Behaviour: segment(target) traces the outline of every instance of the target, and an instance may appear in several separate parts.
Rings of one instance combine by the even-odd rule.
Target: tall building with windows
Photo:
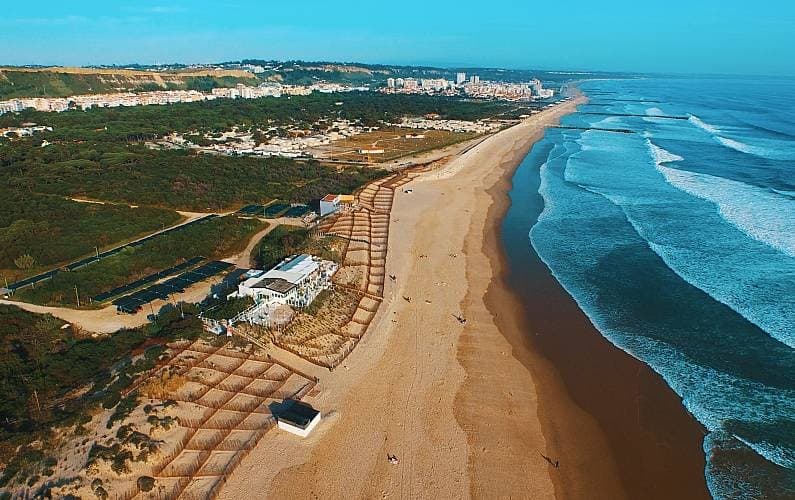
[[[462,72],[458,72],[456,75],[456,85],[460,85],[466,82],[466,73]]]
[[[470,83],[474,85],[478,85],[480,82],[479,76],[477,75],[472,75],[470,78]]]
[[[394,88],[395,86],[395,79],[393,78],[388,78],[387,81],[387,87],[390,88]]]

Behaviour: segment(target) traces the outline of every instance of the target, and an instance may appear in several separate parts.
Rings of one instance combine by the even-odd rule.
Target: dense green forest
[[[155,138],[174,131],[225,131],[235,125],[267,128],[274,125],[308,127],[319,119],[337,116],[371,122],[433,112],[448,118],[471,119],[494,115],[509,109],[500,103],[480,103],[426,96],[392,96],[356,93],[342,96],[316,95],[287,98],[267,98],[255,100],[220,100],[203,103],[178,104],[166,107],[148,106],[119,109],[96,109],[85,112],[45,113],[28,112],[0,117],[0,126],[17,125],[27,121],[53,126],[55,131],[22,140],[3,142],[0,146],[0,178],[5,186],[20,192],[92,197],[97,199],[146,205],[197,210],[216,210],[250,202],[260,202],[279,198],[291,201],[307,201],[332,191],[349,192],[381,173],[352,167],[341,170],[325,168],[315,163],[280,158],[222,157],[192,154],[185,151],[156,151],[141,145],[139,140]],[[46,148],[38,147],[42,139],[51,142]]]
[[[197,154],[193,151],[149,149],[143,142],[176,131],[218,132],[235,126],[263,128],[312,128],[319,120],[340,117],[372,124],[396,120],[403,116],[436,113],[445,118],[474,119],[519,112],[515,105],[426,96],[385,95],[372,93],[355,93],[340,95],[315,94],[307,96],[237,100],[221,99],[210,102],[52,113],[26,112],[0,116],[0,127],[20,125],[26,121],[52,126],[54,130],[23,139],[0,141],[0,267],[10,279],[90,253],[95,246],[107,246],[174,222],[177,216],[171,210],[214,211],[234,209],[247,203],[265,203],[277,199],[289,202],[309,202],[331,192],[351,192],[385,173],[377,169],[356,167],[330,168],[314,162],[280,158],[234,157]],[[70,196],[142,206],[134,210],[125,206],[80,204],[68,200]],[[57,287],[47,296],[43,290],[37,292],[37,301],[59,303],[63,287]]]
[[[165,106],[140,106],[125,108],[96,108],[85,111],[71,111],[59,113],[38,112],[31,110],[0,116],[0,127],[17,126],[26,121],[53,127],[55,131],[37,136],[48,140],[86,140],[124,142],[158,137],[173,132],[187,132],[197,130],[203,132],[218,132],[228,130],[233,126],[267,128],[274,126],[292,126],[309,128],[319,120],[326,118],[340,118],[360,121],[366,125],[377,125],[382,121],[394,121],[406,116],[417,116],[435,112],[445,119],[473,120],[498,116],[513,117],[518,105],[514,103],[491,101],[475,101],[452,97],[354,92],[345,94],[330,94],[314,93],[306,96],[268,97],[257,99],[222,99],[192,103],[178,103]]]
[[[245,219],[231,215],[208,220],[148,241],[139,247],[128,248],[117,254],[90,265],[74,271],[58,273],[55,277],[40,284],[18,291],[14,297],[30,302],[52,305],[76,306],[75,286],[82,298],[81,305],[89,305],[89,298],[194,257],[201,256],[211,259],[226,257],[243,250],[251,237],[259,231],[267,227],[266,223],[257,219]]]
[[[29,313],[12,306],[0,305],[0,471],[0,489],[13,478],[19,482],[32,475],[45,474],[52,459],[46,455],[47,441],[52,438],[54,427],[77,424],[79,428],[90,420],[90,409],[96,405],[111,408],[119,402],[121,389],[127,388],[135,375],[151,367],[164,348],[156,344],[141,358],[132,363],[131,354],[149,339],[158,339],[160,343],[181,338],[196,339],[203,329],[193,306],[184,305],[185,317],[173,308],[163,309],[156,322],[137,329],[120,331],[112,335],[92,338],[71,326],[63,328],[64,322],[51,316]],[[28,444],[36,438],[43,444],[34,450]],[[74,392],[82,388],[88,389],[85,394]]]
[[[141,145],[140,140],[156,138],[174,131],[223,131],[235,126],[268,128],[274,126],[310,127],[320,119],[338,116],[367,123],[398,119],[402,116],[437,113],[446,118],[473,119],[496,115],[515,108],[497,102],[474,102],[427,96],[395,96],[355,92],[341,97],[322,94],[289,98],[266,98],[254,100],[217,100],[212,102],[177,104],[166,107],[151,106],[56,113],[25,112],[0,116],[0,126],[14,126],[29,121],[54,127],[53,131],[29,139],[0,142],[0,178],[5,186],[21,192],[93,197],[97,199],[193,210],[214,210],[252,201],[259,202],[280,198],[292,201],[306,201],[332,191],[348,192],[379,175],[375,172],[351,167],[340,171],[315,164],[280,158],[240,158],[197,155],[184,151],[156,151]],[[46,148],[37,147],[43,139],[51,142]]]
[[[180,216],[174,211],[148,207],[133,208],[123,205],[80,203],[58,196],[44,195],[11,189],[5,183],[0,190],[0,271],[11,281],[57,264],[64,263],[94,252],[97,246],[101,251],[115,243],[157,230],[180,221]],[[15,261],[27,254],[34,259],[30,268],[20,268]]]
[[[304,202],[321,197],[329,192],[349,192],[382,174],[379,170],[351,167],[339,170],[322,166],[314,161],[301,162],[283,158],[232,157],[196,154],[191,151],[179,150],[163,151],[150,149],[142,145],[105,142],[87,143],[71,142],[36,149],[21,140],[0,149],[0,180],[6,187],[19,193],[36,193],[65,196],[82,196],[102,200],[199,211],[209,211],[235,208],[249,202],[264,202],[279,199]],[[0,199],[0,211],[6,203]]]

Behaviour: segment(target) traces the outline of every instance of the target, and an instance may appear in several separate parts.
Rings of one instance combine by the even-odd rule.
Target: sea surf
[[[795,82],[783,80],[679,79],[593,80],[580,85],[582,91],[600,96],[562,120],[568,128],[550,129],[521,167],[539,176],[538,191],[544,202],[527,242],[602,335],[617,347],[651,367],[680,396],[686,409],[705,427],[706,481],[714,498],[785,497],[795,495],[795,217],[795,118]]]

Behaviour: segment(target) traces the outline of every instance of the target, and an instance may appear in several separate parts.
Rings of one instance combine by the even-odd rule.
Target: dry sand
[[[364,339],[342,365],[320,380],[320,395],[306,399],[327,415],[313,436],[304,440],[280,431],[270,432],[238,467],[219,494],[221,498],[241,498],[257,492],[257,496],[275,498],[439,497],[443,498],[484,497],[551,498],[556,493],[548,465],[539,454],[547,451],[539,420],[535,386],[527,368],[512,355],[511,345],[501,334],[482,297],[494,276],[483,242],[491,198],[488,190],[517,165],[546,126],[573,109],[576,103],[568,103],[536,115],[521,124],[490,137],[448,163],[444,170],[427,173],[407,185],[414,193],[398,193],[393,207],[386,272],[397,276],[396,283],[387,282],[384,302]],[[386,454],[396,455],[401,462],[391,466]],[[468,319],[465,327],[454,318],[459,313]]]

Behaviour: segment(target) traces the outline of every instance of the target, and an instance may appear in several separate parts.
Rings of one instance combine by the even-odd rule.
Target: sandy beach
[[[514,176],[506,175],[489,190],[494,200],[484,230],[483,250],[490,258],[493,278],[483,299],[495,318],[501,332],[510,342],[513,354],[530,371],[540,400],[539,413],[549,457],[559,462],[559,467],[550,469],[558,498],[709,498],[704,475],[705,457],[702,448],[704,429],[684,408],[678,395],[649,367],[615,347],[601,335],[536,254],[527,236],[544,204],[538,192],[538,166],[531,161],[517,169]]]
[[[487,225],[494,225],[490,189],[514,169],[547,126],[574,109],[574,102],[541,113],[484,141],[435,172],[426,173],[405,186],[414,192],[398,191],[393,209],[386,271],[398,278],[387,283],[386,298],[366,337],[340,367],[320,378],[320,394],[307,400],[327,415],[317,432],[305,440],[280,432],[269,432],[238,467],[220,492],[220,497],[233,499],[257,490],[270,498],[342,497],[517,497],[550,498],[556,494],[549,463],[541,456],[549,453],[539,416],[537,390],[528,368],[516,357],[483,298],[495,275],[484,239]],[[605,460],[605,491],[620,491],[610,460]],[[387,462],[387,453],[399,457],[397,466]],[[467,319],[465,326],[455,318],[458,314]]]

